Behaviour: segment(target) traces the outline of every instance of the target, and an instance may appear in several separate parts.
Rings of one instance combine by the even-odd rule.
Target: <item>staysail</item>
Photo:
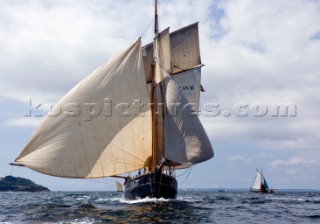
[[[141,52],[141,39],[106,63],[102,65],[83,80],[62,98],[55,106],[51,115],[46,117],[38,127],[20,155],[16,158],[16,162],[39,172],[55,176],[77,178],[94,178],[111,176],[136,170],[147,166],[151,163],[152,151],[152,125],[149,92],[148,94]]]

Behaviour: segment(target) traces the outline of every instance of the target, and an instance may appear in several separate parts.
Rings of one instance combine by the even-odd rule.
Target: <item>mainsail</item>
[[[257,170],[256,176],[254,181],[251,187],[251,190],[260,191],[261,187],[261,183],[262,177],[261,173]]]
[[[54,176],[80,178],[94,178],[111,176],[136,170],[148,166],[152,155],[152,126],[149,94],[145,80],[141,51],[140,39],[130,47],[94,71],[77,85],[58,102],[53,109],[54,113],[64,109],[58,116],[47,116],[38,127],[32,137],[16,160],[17,163],[22,164],[40,172]],[[132,103],[137,102],[141,111],[136,110]]]

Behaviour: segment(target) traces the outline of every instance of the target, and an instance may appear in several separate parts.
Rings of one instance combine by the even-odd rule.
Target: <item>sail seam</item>
[[[82,135],[81,128],[80,129],[81,143],[83,148],[85,160],[88,170],[89,173],[88,173],[92,179],[91,170],[89,164],[88,159],[85,148],[83,140],[84,139]]]
[[[135,157],[140,160],[143,161],[143,160],[136,156],[131,153],[130,153],[124,149],[112,143],[109,144],[111,145],[118,148],[119,149],[124,153],[131,155],[133,157]]]

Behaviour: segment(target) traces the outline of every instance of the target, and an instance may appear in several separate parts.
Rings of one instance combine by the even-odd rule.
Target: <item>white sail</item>
[[[199,42],[198,23],[196,23],[188,26],[184,27],[169,34],[170,42],[170,58],[166,58],[170,60],[170,66],[164,65],[165,70],[170,74],[174,74],[182,72],[202,65],[201,62]],[[153,44],[151,43],[146,45],[142,48],[143,54],[143,59],[146,78],[148,82],[152,81],[153,48]],[[163,36],[163,34],[167,29],[160,35]],[[163,46],[168,46],[167,44]],[[167,69],[170,68],[170,71]]]
[[[201,67],[196,67],[198,68],[191,69],[184,72],[179,73],[172,76],[175,82],[178,86],[181,91],[192,104],[195,111],[199,111],[200,98],[201,86]]]
[[[195,23],[174,32],[170,33],[171,51],[171,65],[173,69],[173,74],[188,70],[196,66],[201,65],[200,50],[199,46],[198,23]]]
[[[198,23],[195,23],[173,32],[170,34],[171,54],[171,58],[172,76],[175,81],[187,98],[193,105],[195,111],[199,111],[200,100],[201,82],[201,69],[202,65],[200,55],[199,39],[198,28]]]
[[[153,43],[150,43],[142,48],[142,52],[144,68],[145,72],[146,81],[149,83],[151,83],[153,78],[153,67],[152,69],[153,63]]]
[[[36,171],[55,176],[78,178],[94,178],[111,176],[136,170],[148,166],[152,153],[152,124],[150,106],[141,53],[140,39],[132,45],[132,46],[101,66],[83,80],[61,99],[53,109],[55,113],[62,109],[61,113],[57,116],[46,117],[38,127],[20,155],[16,158],[16,162],[24,165]],[[136,107],[131,104],[138,101],[145,105]],[[142,111],[136,110],[137,107]]]
[[[208,137],[198,117],[194,112],[192,106],[173,79],[164,71],[165,77],[164,84],[166,89],[165,96],[166,100],[165,102],[166,108],[165,115],[165,157],[171,161],[181,164],[196,164],[207,160],[213,157],[213,150]]]
[[[164,155],[164,141],[165,143],[164,136],[164,109],[163,92],[162,83],[158,83],[154,88],[155,94],[155,113],[156,111],[155,120],[155,138],[156,142],[155,147],[156,147],[155,162],[158,163],[161,161]]]
[[[172,72],[171,71],[171,48],[170,37],[169,28],[167,28],[161,32],[156,39],[157,59],[158,64],[160,64],[162,68],[163,69],[168,73]]]
[[[123,192],[123,189],[122,184],[117,181],[116,182],[115,181],[116,185],[117,192]]]
[[[163,79],[163,70],[167,72],[168,73],[170,73],[171,67],[170,43],[169,28],[166,29],[160,33],[158,35],[155,41],[156,47],[156,60],[155,69],[154,80],[156,84],[160,83]]]
[[[164,154],[165,142],[164,137],[165,139],[164,132],[164,97],[165,99],[164,91],[164,87],[163,83],[164,73],[163,75],[164,70],[169,72],[170,68],[170,48],[169,27],[157,35],[155,42],[156,46],[156,56],[157,60],[156,61],[155,68],[154,81],[156,85],[154,88],[155,96],[155,103],[156,117],[155,115],[156,123],[156,163],[157,163],[163,158]]]
[[[255,179],[251,187],[252,190],[255,190],[260,191],[261,187],[262,176],[260,172],[258,171],[257,171]]]

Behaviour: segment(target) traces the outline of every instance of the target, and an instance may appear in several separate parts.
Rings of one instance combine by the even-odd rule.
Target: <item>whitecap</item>
[[[149,198],[149,197],[141,199],[131,200],[126,200],[123,196],[120,200],[121,203],[131,204],[142,203],[159,202],[166,202],[171,201],[176,199],[172,199],[158,198]]]

